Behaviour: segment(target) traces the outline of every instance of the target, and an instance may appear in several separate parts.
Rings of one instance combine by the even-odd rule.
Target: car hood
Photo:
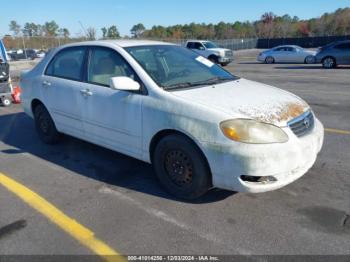
[[[213,86],[172,91],[172,94],[183,99],[193,102],[196,102],[213,109],[219,110],[229,115],[233,118],[247,118],[276,125],[282,127],[286,126],[289,121],[299,116],[309,110],[309,105],[300,98],[286,91],[274,87],[240,78],[239,80],[224,83]]]
[[[307,50],[304,51],[304,52],[311,55],[315,56],[317,53],[317,51]]]

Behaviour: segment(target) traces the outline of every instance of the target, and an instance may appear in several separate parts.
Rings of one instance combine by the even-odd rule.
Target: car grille
[[[231,51],[225,51],[225,57],[233,57],[233,52]]]
[[[313,113],[310,111],[308,111],[300,116],[288,122],[288,125],[296,136],[301,137],[305,135],[306,135],[313,130],[315,122]]]

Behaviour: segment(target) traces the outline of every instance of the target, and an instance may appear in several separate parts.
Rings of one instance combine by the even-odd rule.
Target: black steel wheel
[[[156,175],[162,184],[168,192],[179,198],[190,200],[198,198],[206,193],[211,186],[211,177],[208,165],[204,156],[198,147],[188,138],[181,135],[175,134],[164,137],[160,140],[155,148],[152,160]]]
[[[45,107],[44,105],[40,104],[34,108],[34,114],[35,126],[40,139],[45,143],[48,144],[53,144],[57,143],[60,137],[60,133],[58,132],[54,123],[49,113]]]

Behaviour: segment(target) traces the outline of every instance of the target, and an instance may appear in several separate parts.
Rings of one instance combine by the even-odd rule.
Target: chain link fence
[[[229,49],[233,50],[252,49],[257,47],[258,39],[256,38],[253,38],[249,39],[207,39],[205,40],[211,41],[215,43],[220,47]],[[161,41],[169,42],[181,45],[185,45],[185,43],[189,40],[185,39],[157,39]]]
[[[84,38],[74,38],[52,37],[20,37],[4,36],[6,37],[2,37],[3,42],[7,50],[32,49],[42,50],[46,50],[70,43],[86,41],[88,39]]]
[[[275,46],[289,44],[298,45],[302,47],[311,48],[319,47],[335,41],[350,40],[350,36],[327,36],[323,37],[315,37],[293,38],[265,39],[252,38],[248,39],[207,39],[215,43],[220,47],[233,50],[237,50],[259,48],[263,48],[263,49],[275,47]],[[2,38],[5,46],[8,51],[12,50],[27,49],[48,50],[66,44],[77,42],[87,41],[88,39],[83,37],[79,38],[49,37],[20,37],[6,36]],[[147,39],[150,40],[156,40],[174,43],[180,45],[184,45],[188,39]]]
[[[18,37],[6,36],[2,38],[5,46],[7,50],[29,49],[46,50],[70,43],[86,41],[89,39],[83,38],[74,38],[52,37]],[[247,49],[256,48],[258,39],[227,39],[223,40],[217,39],[210,40],[211,41],[215,42],[218,46],[234,50]],[[188,39],[147,39],[150,40],[155,40],[169,42],[174,43],[180,45],[184,45]]]

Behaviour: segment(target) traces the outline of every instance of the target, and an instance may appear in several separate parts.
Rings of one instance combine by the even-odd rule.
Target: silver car
[[[259,54],[258,58],[257,59],[258,61],[263,62],[267,64],[280,63],[302,63],[311,64],[315,63],[315,59],[316,51],[312,51],[304,49],[298,46],[291,45],[287,45],[285,46],[279,46],[265,51]]]

